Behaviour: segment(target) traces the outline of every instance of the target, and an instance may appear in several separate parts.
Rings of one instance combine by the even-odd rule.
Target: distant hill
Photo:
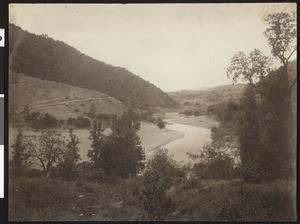
[[[56,41],[46,35],[36,35],[23,30],[15,25],[9,24],[9,40],[10,70],[40,79],[54,81],[92,90],[102,92],[120,100],[128,107],[142,108],[147,109],[147,107],[164,107],[171,108],[176,106],[174,100],[156,86],[123,68],[110,65],[92,58],[80,52],[74,48],[61,41]]]
[[[223,101],[230,100],[234,100],[239,98],[243,92],[246,86],[245,84],[232,84],[230,85],[223,85],[206,89],[202,90],[184,90],[176,92],[168,92],[169,96],[173,98],[174,100],[183,105],[186,104],[195,104],[193,103],[202,104],[208,104],[206,105],[215,104]]]
[[[106,94],[95,91],[69,85],[62,83],[58,83],[54,81],[43,80],[20,74],[16,74],[15,72],[11,71],[9,75],[9,97],[10,115],[18,117],[24,109],[27,104],[33,113],[33,111],[39,112],[43,114],[48,113],[59,119],[67,120],[69,118],[75,118],[79,116],[87,117],[87,114],[92,106],[94,104],[98,113],[117,114],[121,114],[127,110],[126,106],[118,100]]]

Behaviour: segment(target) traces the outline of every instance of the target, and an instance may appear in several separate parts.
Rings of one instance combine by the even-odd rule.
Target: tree
[[[141,145],[141,142],[137,132],[140,128],[140,123],[137,116],[133,111],[129,110],[128,112],[123,113],[123,115],[118,118],[113,116],[111,127],[112,133],[106,137],[101,153],[99,157],[99,166],[104,172],[106,176],[116,176],[124,178],[135,175],[142,170],[143,166],[143,161],[145,157],[144,151]]]
[[[61,134],[54,130],[46,130],[48,131],[43,131],[41,135],[38,137],[34,136],[33,138],[36,139],[35,143],[32,142],[31,146],[30,147],[30,156],[35,159],[37,160],[37,164],[40,165],[44,173],[48,176],[52,168],[57,165],[62,158],[64,153],[65,143]]]
[[[78,137],[77,135],[73,133],[73,129],[69,129],[69,134],[70,140],[67,142],[65,150],[62,155],[62,158],[58,165],[59,170],[63,173],[62,174],[63,178],[68,179],[73,179],[76,174],[77,170],[77,163],[78,163],[80,159],[79,150],[78,146],[80,142]]]
[[[245,99],[242,104],[244,108],[241,111],[240,117],[241,131],[239,131],[239,138],[241,145],[242,164],[251,163],[261,165],[270,178],[283,177],[292,173],[293,168],[291,165],[294,157],[293,148],[294,143],[293,134],[293,122],[291,96],[292,89],[296,82],[296,76],[292,81],[288,73],[288,64],[291,57],[296,50],[296,23],[295,14],[283,13],[276,13],[270,14],[265,18],[268,26],[264,33],[267,38],[273,56],[280,61],[282,65],[279,69],[271,71],[271,61],[268,57],[262,56],[261,52],[256,49],[247,56],[241,52],[237,54],[231,59],[231,63],[227,70],[227,76],[236,82],[239,77],[248,82],[252,89],[248,88],[245,94]]]
[[[96,115],[97,110],[96,112],[96,108],[95,104],[92,104],[90,107],[89,111],[87,115],[91,118],[96,118],[97,114]]]
[[[261,80],[271,71],[270,67],[272,66],[272,60],[268,57],[263,55],[261,51],[257,49],[255,49],[247,56],[244,52],[240,52],[236,54],[232,57],[230,66],[226,68],[227,76],[227,77],[232,79],[233,83],[236,83],[239,78],[246,82],[255,88],[255,83],[256,83]]]
[[[142,187],[139,196],[143,206],[151,220],[162,220],[164,215],[168,213],[172,207],[172,202],[171,198],[167,194],[167,192],[175,182],[177,178],[184,178],[184,171],[180,169],[179,165],[177,164],[175,160],[170,157],[166,149],[157,149],[157,150],[151,159],[147,162],[145,170],[142,176]]]
[[[282,13],[269,14],[265,20],[269,26],[264,33],[267,38],[269,44],[271,48],[271,51],[274,56],[275,57],[280,60],[283,65],[287,65],[289,60],[293,54],[296,50],[296,37],[297,33],[296,24],[296,13],[286,13],[282,12]]]
[[[100,157],[102,154],[103,148],[105,141],[105,137],[103,133],[104,129],[102,126],[102,124],[101,120],[95,119],[94,119],[91,126],[90,130],[90,134],[89,138],[92,142],[91,147],[92,148],[88,150],[88,157],[90,157],[93,164],[94,168],[98,169],[101,167],[100,162]]]
[[[30,143],[28,138],[23,133],[22,129],[19,129],[17,134],[13,145],[12,146],[13,150],[14,149],[12,153],[12,159],[11,163],[15,169],[18,174],[21,172],[22,168],[26,167],[30,165],[30,154],[28,151]]]

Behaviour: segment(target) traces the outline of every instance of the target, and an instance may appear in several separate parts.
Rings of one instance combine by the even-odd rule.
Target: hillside
[[[187,105],[198,104],[196,105],[205,104],[209,105],[213,104],[216,104],[225,101],[230,100],[234,100],[239,98],[244,90],[246,85],[242,84],[236,84],[234,85],[224,85],[211,88],[204,90],[183,90],[176,92],[168,92],[169,96],[182,105]]]
[[[42,113],[51,113],[55,118],[66,120],[69,118],[74,118],[78,116],[82,116],[86,117],[93,103],[99,113],[116,114],[120,114],[126,110],[127,110],[126,106],[118,100],[106,94],[91,90],[81,88],[65,84],[52,81],[42,80],[21,74],[17,74],[11,70],[9,77],[10,88],[9,89],[10,112],[11,116],[16,116],[21,113],[27,104],[31,110]]]
[[[203,88],[195,90],[183,90],[176,92],[168,92],[169,96],[179,104],[180,104],[182,109],[181,112],[187,115],[191,115],[193,114],[197,116],[200,115],[205,115],[207,111],[208,106],[221,103],[227,101],[235,101],[239,99],[245,89],[246,85],[242,84],[236,84],[234,85],[223,85],[215,87],[209,88]]]
[[[10,23],[9,30],[9,40],[10,70],[19,73],[25,74],[39,79],[59,82],[79,87],[102,92],[118,99],[126,105],[131,107],[147,109],[147,107],[175,107],[176,103],[164,92],[154,85],[121,67],[116,67],[94,59],[82,53],[61,41],[56,41],[46,35],[38,35],[32,34]]]

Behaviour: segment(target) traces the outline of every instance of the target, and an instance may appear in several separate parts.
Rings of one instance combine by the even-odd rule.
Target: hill
[[[215,87],[210,88],[205,90],[183,90],[176,92],[168,92],[169,96],[173,98],[174,100],[183,105],[193,104],[197,103],[198,104],[215,104],[220,102],[223,101],[234,99],[236,99],[240,97],[246,86],[247,85],[241,84],[237,84],[233,85],[223,85]]]
[[[242,84],[234,84],[236,85],[230,84],[232,85],[223,85],[215,87],[204,89],[206,88],[200,88],[203,90],[183,90],[176,92],[168,92],[169,96],[174,99],[177,103],[181,105],[182,111],[184,114],[189,115],[195,114],[196,116],[201,115],[205,115],[207,111],[208,106],[221,103],[227,101],[235,101],[239,99],[245,89],[246,85]]]
[[[156,86],[123,68],[110,65],[92,58],[80,52],[74,48],[61,41],[54,40],[46,35],[38,35],[27,32],[12,24],[9,24],[9,52],[10,70],[19,73],[25,74],[39,79],[59,82],[83,88],[102,92],[120,100],[127,106],[131,107],[147,109],[147,107],[175,107],[176,103],[165,93]]]
[[[87,117],[87,114],[92,106],[94,104],[98,113],[116,114],[120,114],[126,110],[127,110],[126,106],[118,100],[106,94],[91,90],[81,88],[53,81],[42,80],[25,75],[16,73],[11,71],[9,75],[9,90],[10,112],[11,118],[21,113],[26,105],[33,111],[39,112],[44,114],[48,113],[59,119],[67,120],[69,118],[75,118],[79,116]]]

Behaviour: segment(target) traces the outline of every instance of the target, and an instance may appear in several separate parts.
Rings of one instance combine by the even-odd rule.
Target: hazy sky
[[[87,55],[113,65],[123,67],[158,86],[165,91],[171,91],[185,89],[194,89],[207,86],[214,86],[232,83],[226,77],[225,68],[229,65],[231,57],[239,51],[249,52],[256,48],[260,49],[267,55],[271,56],[269,47],[263,33],[266,27],[264,17],[269,13],[285,11],[290,12],[296,10],[296,4],[278,3],[268,3],[246,4],[241,4],[122,4],[10,4],[9,21],[32,33],[40,34],[44,33],[56,40],[60,40],[74,47]]]

